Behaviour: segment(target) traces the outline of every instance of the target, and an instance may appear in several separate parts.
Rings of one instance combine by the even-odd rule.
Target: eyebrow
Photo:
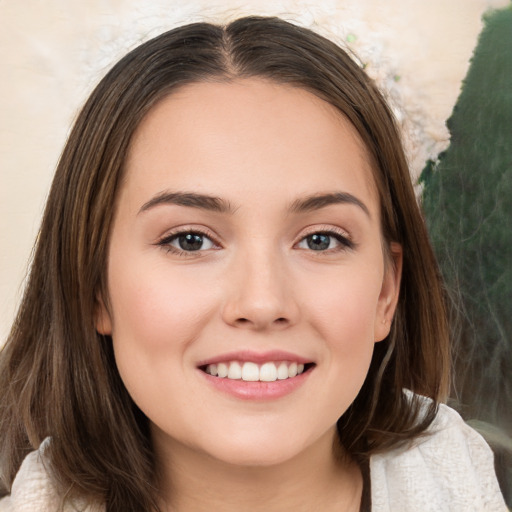
[[[229,201],[213,196],[203,194],[188,192],[170,192],[166,191],[158,194],[143,205],[140,209],[139,214],[160,205],[172,204],[182,206],[196,208],[219,213],[234,213],[235,209]],[[335,204],[351,204],[359,207],[369,217],[371,217],[369,210],[365,204],[352,194],[345,192],[334,192],[336,193],[316,194],[298,199],[292,202],[288,210],[293,213],[304,213],[320,209]]]
[[[349,204],[354,205],[362,209],[367,216],[371,218],[371,217],[368,207],[359,199],[350,193],[344,192],[334,192],[336,193],[319,194],[315,194],[304,198],[298,199],[291,204],[290,211],[294,213],[303,213],[312,211],[336,204]]]
[[[139,213],[147,211],[159,205],[172,204],[182,206],[195,208],[222,213],[233,213],[234,209],[230,203],[230,202],[217,197],[202,194],[185,192],[162,192],[151,199],[140,208]]]

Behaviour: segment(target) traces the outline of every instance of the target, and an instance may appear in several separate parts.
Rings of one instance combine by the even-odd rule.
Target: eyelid
[[[308,226],[301,231],[297,238],[301,239],[309,235],[317,233],[333,233],[338,235],[348,240],[352,241],[352,236],[347,230],[335,225],[327,224],[318,224],[316,225]]]

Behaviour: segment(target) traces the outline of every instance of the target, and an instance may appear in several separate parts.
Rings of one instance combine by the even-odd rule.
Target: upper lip
[[[240,350],[218,355],[198,362],[197,365],[199,367],[211,364],[217,364],[221,362],[237,361],[242,362],[253,362],[258,364],[262,364],[266,362],[277,361],[287,361],[305,364],[314,362],[312,360],[287,351],[278,350],[274,350],[262,352],[257,352],[249,350]]]

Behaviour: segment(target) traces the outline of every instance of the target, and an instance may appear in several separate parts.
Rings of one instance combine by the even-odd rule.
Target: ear
[[[97,332],[102,335],[112,335],[112,322],[110,314],[107,309],[105,305],[104,300],[98,295],[95,306],[94,319],[95,327]]]
[[[402,271],[403,255],[402,245],[392,242],[390,245],[390,257],[386,262],[381,291],[379,296],[375,320],[374,333],[374,338],[375,342],[381,341],[387,337],[390,331],[393,317],[398,303]]]

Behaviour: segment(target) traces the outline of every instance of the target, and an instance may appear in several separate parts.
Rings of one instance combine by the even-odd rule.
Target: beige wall
[[[88,91],[113,61],[139,41],[180,23],[201,19],[220,20],[246,13],[277,14],[320,30],[339,40],[354,39],[353,46],[369,64],[370,73],[398,99],[397,104],[408,135],[413,173],[420,171],[425,159],[446,146],[447,136],[444,123],[454,104],[481,26],[481,15],[487,8],[507,5],[509,0],[407,0],[233,1],[121,0],[54,0],[47,2],[25,0],[0,2],[0,60],[2,67],[0,85],[0,344],[6,336],[20,297],[22,283],[53,171],[70,123]],[[395,76],[401,77],[398,82],[391,79]]]

